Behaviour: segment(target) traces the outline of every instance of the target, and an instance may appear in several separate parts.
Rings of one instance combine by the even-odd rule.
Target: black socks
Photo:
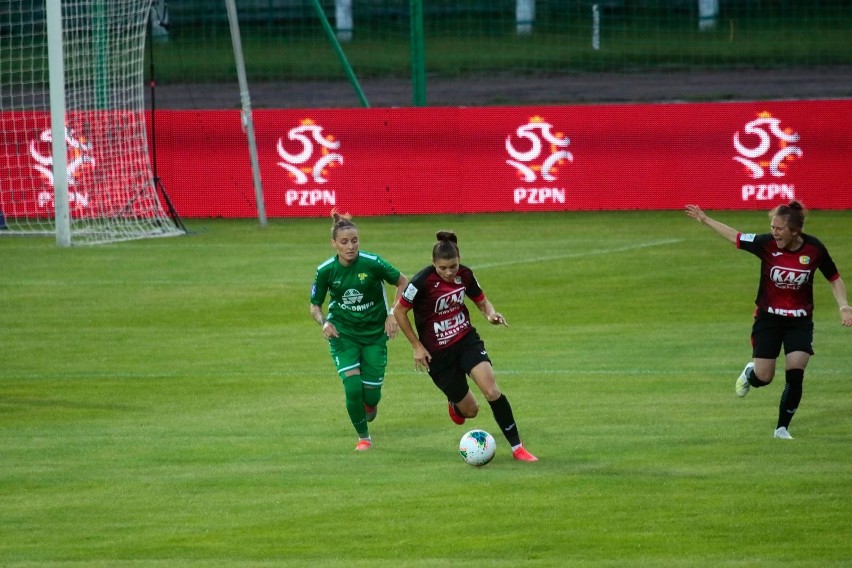
[[[781,427],[788,428],[793,416],[797,409],[802,398],[804,371],[803,369],[790,369],[785,372],[786,380],[785,387],[781,397],[779,408],[779,417],[777,427]]]
[[[499,398],[493,401],[488,401],[495,419],[509,443],[513,446],[520,444],[520,438],[511,407],[505,395],[501,394]]]

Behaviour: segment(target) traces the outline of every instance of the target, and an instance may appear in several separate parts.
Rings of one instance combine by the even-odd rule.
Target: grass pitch
[[[392,341],[383,401],[372,429],[376,448],[359,454],[326,346],[308,314],[309,288],[316,265],[331,255],[328,220],[277,220],[263,230],[253,221],[189,221],[190,237],[59,250],[50,239],[0,238],[3,277],[0,281],[0,563],[4,566],[459,566],[846,566],[852,560],[850,490],[852,330],[842,328],[826,282],[816,282],[816,355],[808,369],[802,406],[792,425],[793,442],[771,438],[784,377],[741,400],[733,395],[734,380],[749,357],[748,335],[759,262],[679,212],[359,218],[363,249],[381,254],[410,276],[427,263],[436,229],[457,230],[463,257],[511,328],[491,327],[473,312],[528,447],[542,459],[538,464],[515,463],[487,408],[467,424],[497,433],[498,456],[484,469],[466,466],[455,451],[464,428],[450,423],[441,396],[425,374],[414,372],[410,347],[402,336]],[[813,212],[806,228],[825,242],[849,284],[852,276],[852,217],[849,212]],[[720,213],[716,217],[744,231],[766,231],[769,219],[761,212]]]

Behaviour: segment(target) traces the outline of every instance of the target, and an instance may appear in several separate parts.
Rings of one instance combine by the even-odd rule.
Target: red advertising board
[[[69,213],[74,218],[118,217],[123,216],[147,217],[158,213],[159,205],[153,197],[146,131],[147,124],[145,115],[128,111],[75,111],[67,112],[64,135],[67,150],[66,175],[69,197]],[[53,218],[54,209],[53,139],[49,112],[9,111],[0,113],[0,123],[3,127],[0,138],[0,214],[7,218]]]
[[[256,110],[253,114],[266,212],[271,217],[327,216],[333,206],[356,215],[599,210],[678,209],[693,201],[709,209],[766,209],[796,197],[812,209],[852,209],[852,180],[847,172],[852,145],[852,100],[679,104],[522,107]],[[160,110],[155,113],[156,125],[156,158],[157,171],[178,212],[185,217],[256,217],[255,196],[248,147],[239,110],[183,111]]]

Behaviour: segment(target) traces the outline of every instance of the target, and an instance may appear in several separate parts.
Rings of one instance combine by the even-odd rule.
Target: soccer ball
[[[464,461],[469,464],[475,466],[483,466],[489,463],[494,457],[496,448],[496,442],[492,435],[485,431],[476,429],[469,431],[462,436],[459,445],[459,453]]]

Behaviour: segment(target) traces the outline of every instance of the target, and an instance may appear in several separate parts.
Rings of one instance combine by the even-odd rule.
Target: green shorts
[[[347,372],[356,369],[360,370],[363,385],[378,388],[382,385],[387,364],[387,336],[383,335],[378,339],[370,341],[358,340],[342,334],[339,338],[331,338],[329,342],[331,357],[342,380]]]

